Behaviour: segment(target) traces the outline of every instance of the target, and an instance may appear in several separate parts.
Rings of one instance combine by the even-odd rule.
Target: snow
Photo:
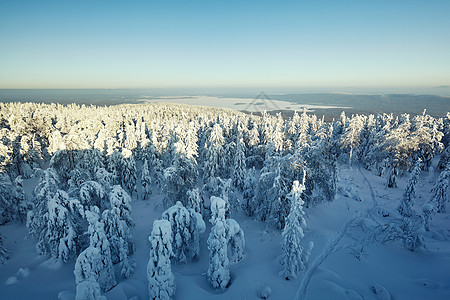
[[[261,99],[257,100],[249,98],[242,98],[222,97],[208,96],[200,95],[202,96],[156,97],[143,97],[137,101],[148,103],[178,103],[190,105],[226,108],[240,110],[246,109],[251,112],[258,112],[264,109],[268,111],[275,110],[296,110],[298,111],[304,108],[308,109],[308,111],[313,111],[316,109],[345,109],[351,107],[326,105],[308,104],[304,104],[273,99],[269,101],[265,102]]]
[[[333,202],[326,202],[314,207],[305,209],[306,228],[304,242],[313,241],[315,246],[311,254],[309,269],[296,279],[287,281],[278,275],[282,267],[279,263],[281,235],[279,230],[246,216],[241,212],[233,212],[231,216],[238,223],[245,234],[245,247],[243,259],[238,263],[229,262],[231,284],[225,290],[217,290],[208,284],[206,273],[209,265],[207,244],[208,234],[200,236],[200,255],[197,261],[180,264],[172,262],[172,269],[176,283],[175,299],[289,299],[293,299],[304,281],[306,299],[450,299],[450,280],[448,273],[450,250],[450,214],[446,212],[434,215],[429,231],[423,233],[427,247],[426,251],[410,252],[397,242],[383,244],[367,240],[367,235],[379,220],[387,220],[393,217],[408,181],[407,177],[398,177],[398,188],[386,188],[384,179],[362,169],[358,170],[355,162],[352,168],[339,164],[339,186],[352,186],[354,194],[361,196],[361,201],[338,194]],[[33,239],[27,237],[27,231],[24,224],[13,222],[1,227],[5,246],[11,253],[10,259],[0,266],[0,290],[2,299],[75,299],[76,285],[73,272],[75,261],[56,262],[47,256],[37,256]],[[136,243],[136,252],[131,256],[136,262],[136,270],[130,278],[118,280],[118,285],[103,295],[110,299],[148,299],[146,271],[150,246],[148,241],[153,221],[161,217],[164,209],[155,206],[164,197],[155,190],[149,199],[144,201],[134,194],[131,201],[131,217],[135,225],[133,232]],[[421,213],[423,205],[429,200],[433,183],[429,183],[427,171],[422,173],[416,188],[416,199],[413,209]],[[28,195],[37,183],[36,178],[23,180],[25,191]],[[205,233],[210,233],[211,225],[207,221]],[[355,245],[364,246],[361,252]],[[360,224],[364,225],[365,230],[361,230]],[[360,251],[357,257],[355,250]]]

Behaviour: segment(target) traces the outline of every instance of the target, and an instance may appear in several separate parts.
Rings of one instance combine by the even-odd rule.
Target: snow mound
[[[372,287],[372,291],[375,295],[376,299],[381,300],[390,300],[391,298],[389,291],[384,287],[378,284],[374,284]]]
[[[27,278],[29,276],[30,272],[29,268],[25,268],[27,267],[23,268],[20,268],[16,274],[17,277],[20,278]]]
[[[361,202],[362,200],[362,199],[359,195],[359,194],[355,189],[353,186],[349,185],[350,186],[339,186],[337,190],[338,193],[343,196],[349,198],[354,199],[357,201]]]
[[[75,299],[75,295],[74,293],[67,290],[64,290],[58,293],[58,298],[56,299],[61,300],[73,300]]]
[[[59,260],[53,259],[55,258],[51,258],[41,263],[39,266],[49,270],[56,270],[54,271],[61,269],[63,265],[63,262]]]
[[[258,290],[258,296],[262,299],[268,299],[270,295],[272,292],[271,288],[268,286],[266,286]]]
[[[16,276],[12,276],[10,277],[5,281],[5,285],[12,285],[17,283],[18,282],[18,278]]]

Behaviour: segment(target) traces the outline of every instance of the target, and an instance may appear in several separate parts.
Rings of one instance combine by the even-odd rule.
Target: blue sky
[[[450,1],[222,1],[51,1],[0,0],[0,88],[119,88],[230,87],[263,86],[272,87],[430,87],[450,84]]]

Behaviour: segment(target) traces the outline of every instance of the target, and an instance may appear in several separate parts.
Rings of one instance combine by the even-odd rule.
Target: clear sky
[[[430,86],[450,85],[450,0],[370,1],[274,1],[171,1],[167,0],[125,1],[50,1],[0,0],[0,88],[116,88],[225,87],[265,86],[278,87],[403,86]]]

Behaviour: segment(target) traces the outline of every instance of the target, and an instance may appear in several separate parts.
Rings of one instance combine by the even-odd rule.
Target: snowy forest
[[[339,119],[329,122],[305,110],[289,118],[264,112],[259,116],[241,113],[233,110],[173,104],[149,104],[97,106],[21,103],[0,103],[0,299],[244,299],[442,299],[450,297],[448,262],[450,251],[450,216],[446,211],[450,173],[450,112],[443,118],[436,118],[425,113],[413,116],[407,114],[347,115],[343,111]]]

